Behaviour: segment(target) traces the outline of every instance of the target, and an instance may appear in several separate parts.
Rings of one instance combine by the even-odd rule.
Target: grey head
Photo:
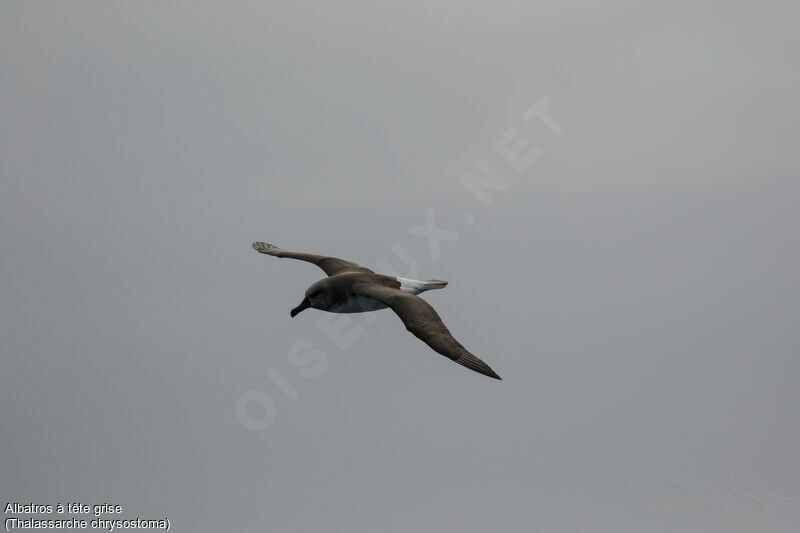
[[[306,290],[304,298],[298,306],[291,310],[290,314],[292,318],[304,310],[310,308],[322,310],[327,310],[333,307],[336,293],[334,285],[329,278],[324,278],[314,283]]]

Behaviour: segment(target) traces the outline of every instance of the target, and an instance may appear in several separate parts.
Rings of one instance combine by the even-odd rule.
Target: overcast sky
[[[800,105],[800,8],[796,2],[303,2],[25,2],[2,2],[0,17],[0,502],[121,504],[125,518],[169,518],[177,531],[305,532],[798,531],[800,487],[800,282]],[[390,311],[342,317],[313,310],[289,318],[308,285],[325,275],[312,265],[258,255],[249,246],[258,239],[289,249],[341,256],[374,269],[451,284],[427,295],[457,339],[505,378],[499,383],[454,364],[413,337]]]

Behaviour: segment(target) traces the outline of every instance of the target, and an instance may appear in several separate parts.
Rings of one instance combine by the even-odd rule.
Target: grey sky
[[[268,3],[263,2],[3,2],[0,17],[0,501],[119,503],[126,517],[169,517],[179,531],[371,532],[442,531],[796,531],[800,518],[800,495],[800,430],[797,423],[800,335],[799,173],[800,49],[797,2],[540,2]],[[343,332],[361,331],[344,350],[319,326],[317,310],[288,318],[307,286],[324,274],[310,265],[262,256],[249,249],[254,239],[291,249],[338,255],[374,269],[380,259],[406,275],[397,245],[416,259],[420,278],[449,280],[447,289],[426,294],[457,339],[505,377],[501,383],[473,373],[428,350],[388,311],[350,319]],[[236,400],[253,389],[274,401],[276,417],[265,431],[249,431],[236,415]],[[483,157],[508,181],[485,207],[459,181]],[[522,174],[513,170],[493,146],[512,126],[542,153]],[[298,339],[326,353],[327,368],[311,380],[287,356]],[[439,227],[459,234],[432,258],[427,240],[408,231],[424,224],[430,208]],[[523,112],[544,95],[564,134],[555,137],[540,121],[525,122]],[[715,492],[695,486],[711,503],[693,510],[679,486],[725,485],[735,468],[735,484]],[[291,400],[267,374],[282,375],[297,395]]]

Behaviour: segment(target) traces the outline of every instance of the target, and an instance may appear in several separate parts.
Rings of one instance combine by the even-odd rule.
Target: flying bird
[[[389,307],[397,314],[411,333],[430,346],[433,350],[474,371],[499,380],[500,376],[483,361],[464,348],[451,334],[433,307],[417,295],[427,290],[444,288],[448,282],[436,280],[422,281],[379,274],[355,263],[338,258],[314,254],[291,252],[263,242],[255,242],[251,245],[257,252],[281,258],[290,258],[310,262],[321,268],[329,276],[312,284],[306,291],[303,299],[298,306],[291,310],[290,315],[294,317],[305,309],[312,308],[335,313],[352,313],[373,311]]]

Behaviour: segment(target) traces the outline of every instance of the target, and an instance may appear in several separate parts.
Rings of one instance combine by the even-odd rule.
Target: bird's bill
[[[310,307],[312,305],[307,297],[305,297],[298,306],[291,310],[290,314],[292,318],[304,310]]]

